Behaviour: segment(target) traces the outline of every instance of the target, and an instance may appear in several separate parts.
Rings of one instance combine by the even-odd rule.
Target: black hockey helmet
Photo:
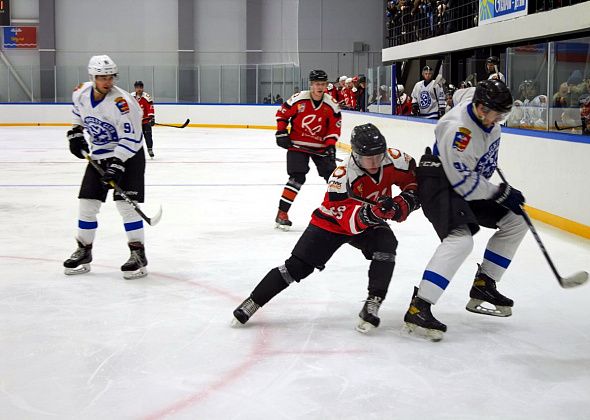
[[[134,87],[142,87],[142,88],[144,87],[144,83],[140,80],[134,82]]]
[[[323,70],[318,69],[314,70],[311,70],[309,76],[309,81],[328,81],[328,77],[326,72]]]
[[[491,56],[486,59],[486,64],[490,64],[498,66],[500,63],[500,61],[498,57],[496,56]]]
[[[370,123],[357,126],[353,128],[351,135],[351,145],[353,153],[359,156],[373,156],[385,153],[386,149],[386,140],[377,127]]]
[[[513,98],[511,93],[505,83],[497,79],[483,80],[477,84],[472,101],[475,104],[481,104],[490,109],[500,113],[507,113],[511,110],[513,102]]]
[[[434,70],[429,65],[425,65],[422,69],[422,72],[428,71],[429,72],[433,72]]]

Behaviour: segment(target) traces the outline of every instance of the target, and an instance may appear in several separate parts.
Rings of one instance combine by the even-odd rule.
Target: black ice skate
[[[500,317],[507,317],[512,315],[511,307],[513,307],[514,302],[510,299],[498,292],[496,288],[496,282],[491,278],[481,272],[481,266],[479,266],[470,293],[470,299],[465,308],[471,312]],[[487,302],[495,308],[491,308],[481,305]]]
[[[126,279],[135,279],[144,277],[147,275],[147,271],[146,267],[148,263],[146,258],[145,253],[144,245],[140,242],[129,242],[130,256],[127,262],[120,267],[123,273],[123,277]]]
[[[380,319],[378,316],[378,312],[383,299],[380,297],[369,295],[363,306],[361,311],[359,315],[360,320],[356,327],[356,330],[362,333],[366,333],[370,332],[373,328],[377,328],[380,323]]]
[[[154,154],[152,149],[150,148],[148,148],[148,153],[150,157],[151,158],[153,159],[154,158]]]
[[[280,229],[284,231],[288,231],[292,225],[292,222],[289,220],[287,212],[280,210],[278,212],[275,220],[276,224],[276,228]]]
[[[232,327],[238,327],[244,325],[250,318],[260,307],[260,306],[253,301],[251,297],[249,297],[241,303],[233,312],[234,319],[232,321]]]
[[[92,262],[92,244],[84,245],[77,239],[78,248],[74,252],[69,259],[65,260],[63,264],[65,268],[63,272],[67,275],[73,275],[82,274],[86,273],[90,271],[90,262]]]
[[[438,321],[431,313],[431,304],[417,296],[418,287],[414,287],[414,291],[410,306],[404,317],[405,326],[402,331],[410,335],[415,334],[422,336],[427,339],[433,341],[440,341],[443,337],[443,333],[447,331],[446,325]]]

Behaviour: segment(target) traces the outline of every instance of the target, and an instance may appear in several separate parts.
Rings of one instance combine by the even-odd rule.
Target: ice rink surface
[[[119,267],[128,257],[125,234],[117,210],[110,199],[101,210],[91,273],[79,276],[64,276],[62,263],[75,249],[78,187],[86,164],[69,153],[64,128],[0,128],[0,418],[5,419],[544,419],[590,419],[590,285],[568,290],[560,289],[532,237],[528,234],[498,289],[516,301],[512,317],[503,319],[469,313],[464,309],[473,277],[491,231],[477,233],[474,251],[433,310],[436,317],[449,326],[443,342],[435,343],[399,335],[412,290],[439,241],[420,211],[412,214],[406,223],[392,225],[399,241],[397,263],[389,294],[380,311],[381,327],[364,336],[353,329],[366,294],[368,261],[353,247],[343,246],[326,268],[291,286],[256,314],[244,329],[229,328],[233,310],[271,268],[283,263],[322,199],[326,185],[313,168],[290,213],[294,230],[286,233],[274,229],[274,217],[286,176],[284,151],[275,146],[272,131],[158,128],[154,130],[156,160],[147,161],[145,213],[152,215],[163,204],[163,220],[155,227],[145,226],[149,276],[135,281],[123,280]],[[540,234],[563,276],[590,268],[590,243],[537,222]]]

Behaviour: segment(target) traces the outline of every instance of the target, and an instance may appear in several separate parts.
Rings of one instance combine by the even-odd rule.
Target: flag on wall
[[[3,28],[4,35],[3,46],[5,49],[16,48],[37,48],[37,27],[33,26],[9,26]]]

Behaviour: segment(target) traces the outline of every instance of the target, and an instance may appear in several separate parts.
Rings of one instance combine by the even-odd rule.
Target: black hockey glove
[[[438,113],[438,117],[439,119],[443,117],[445,113],[445,108],[439,108]]]
[[[521,192],[518,190],[505,183],[501,183],[499,187],[500,188],[498,192],[494,198],[495,202],[512,211],[516,214],[521,215],[523,214],[523,210],[521,206],[525,203],[525,199]]]
[[[104,174],[101,179],[101,182],[110,188],[112,187],[111,182],[112,182],[118,186],[125,171],[125,167],[123,162],[119,158],[113,157],[111,160]]]
[[[392,199],[393,203],[393,208],[395,211],[395,213],[391,219],[397,222],[401,222],[405,221],[410,213],[416,209],[420,208],[420,204],[416,192],[412,191],[404,191]]]
[[[289,134],[287,130],[280,130],[275,133],[276,141],[277,145],[280,147],[287,149],[292,146],[292,143],[289,137]]]
[[[69,141],[69,148],[71,153],[77,157],[81,159],[85,159],[84,154],[83,156],[82,151],[89,153],[88,145],[84,137],[83,130],[82,126],[76,126],[67,132],[67,138]]]
[[[417,103],[413,103],[411,112],[413,116],[419,116],[420,112],[419,111],[419,105]]]
[[[153,127],[155,124],[155,117],[152,116],[149,121],[149,125]]]
[[[332,146],[328,146],[325,151],[326,156],[330,161],[331,162],[335,164],[336,162],[336,148],[333,144]]]

